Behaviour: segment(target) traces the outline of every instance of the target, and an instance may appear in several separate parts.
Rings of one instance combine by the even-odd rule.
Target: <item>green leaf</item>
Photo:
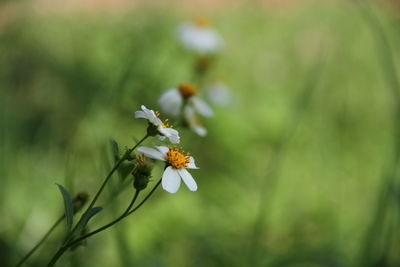
[[[119,146],[117,142],[113,139],[110,139],[110,142],[112,154],[115,161],[118,161],[120,159],[119,152]]]
[[[56,184],[58,187],[63,197],[64,203],[65,214],[66,218],[67,224],[68,229],[71,230],[73,222],[73,217],[74,211],[72,199],[68,191],[62,186],[58,184]]]
[[[101,211],[104,208],[100,207],[92,207],[88,212],[82,219],[82,221],[79,227],[78,226],[78,231],[82,232],[85,228],[91,218]]]

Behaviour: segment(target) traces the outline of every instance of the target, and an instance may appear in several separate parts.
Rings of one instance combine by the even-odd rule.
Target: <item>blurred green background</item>
[[[66,254],[59,262],[61,266],[400,266],[400,189],[397,169],[400,137],[396,128],[400,126],[397,72],[394,68],[400,63],[398,9],[380,1],[379,5],[342,1],[287,2],[279,3],[248,2],[195,8],[197,3],[138,5],[111,10],[42,10],[30,2],[0,3],[0,211],[0,257],[2,266],[12,266],[29,251],[63,212],[63,202],[55,183],[62,184],[74,194],[83,190],[94,195],[112,164],[109,142],[110,138],[117,140],[122,151],[144,135],[147,123],[133,118],[133,113],[142,104],[158,110],[157,100],[162,92],[182,82],[191,82],[194,56],[183,50],[176,41],[175,32],[177,25],[198,15],[207,16],[225,40],[226,47],[216,60],[208,78],[221,77],[232,90],[233,102],[227,107],[214,107],[215,117],[202,120],[210,133],[203,139],[186,129],[181,130],[182,146],[194,156],[200,169],[191,172],[199,186],[198,192],[191,192],[184,186],[174,195],[159,188],[151,199],[135,214],[114,227],[88,240],[86,245]],[[104,206],[120,179],[116,175],[98,204],[106,207],[89,225],[94,229],[115,218],[124,210],[134,191],[130,184],[110,203]],[[26,266],[44,266],[54,253],[66,230],[64,223],[28,261]],[[162,173],[163,165],[156,163],[151,187]]]

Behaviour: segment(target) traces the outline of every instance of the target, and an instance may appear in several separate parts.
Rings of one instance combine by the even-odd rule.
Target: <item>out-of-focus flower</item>
[[[210,84],[206,89],[207,98],[212,102],[216,104],[221,106],[225,106],[232,102],[232,96],[230,88],[224,83],[221,81],[217,80]]]
[[[171,89],[162,94],[158,102],[160,106],[162,111],[170,115],[175,117],[179,115],[182,111],[184,102],[188,105],[192,106],[194,110],[202,116],[209,117],[213,116],[213,112],[207,103],[206,103],[198,97],[196,96],[197,90],[193,85],[186,83],[180,85],[176,88]]]
[[[155,112],[151,109],[147,109],[143,104],[141,107],[142,111],[136,111],[135,114],[135,118],[143,118],[149,121],[149,125],[152,126],[148,128],[148,133],[153,136],[153,132],[158,133],[159,135],[160,140],[163,140],[165,137],[169,139],[170,142],[174,144],[178,144],[180,141],[179,133],[178,131],[174,129],[167,123],[168,119],[162,122],[159,118],[159,112]],[[152,130],[154,129],[155,131]]]
[[[137,151],[141,153],[150,158],[166,162],[167,166],[164,171],[162,178],[162,185],[163,189],[170,193],[176,193],[181,185],[181,178],[188,188],[192,191],[197,191],[197,185],[195,181],[191,175],[186,169],[198,169],[195,164],[194,158],[185,153],[180,149],[174,146],[167,147],[165,146],[154,146],[157,148],[155,149],[147,147],[139,147]]]
[[[182,45],[187,49],[194,52],[201,54],[210,54],[215,53],[221,50],[224,46],[224,42],[222,38],[214,29],[210,27],[207,19],[200,17],[191,22],[186,22],[182,24],[178,27],[178,38]]]
[[[207,134],[207,132],[206,128],[202,126],[202,125],[196,116],[194,109],[190,106],[186,106],[184,109],[184,117],[188,127],[197,134],[202,137],[206,136]]]

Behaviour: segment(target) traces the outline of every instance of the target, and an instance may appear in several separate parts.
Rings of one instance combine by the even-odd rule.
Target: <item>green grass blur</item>
[[[88,240],[86,245],[66,254],[57,266],[377,266],[400,266],[399,187],[396,164],[392,167],[396,141],[399,137],[394,134],[396,104],[379,51],[385,52],[374,37],[374,32],[363,12],[377,14],[392,49],[394,63],[399,62],[399,22],[382,8],[363,9],[353,3],[325,3],[321,2],[271,9],[252,4],[205,12],[227,43],[208,78],[221,77],[232,89],[234,100],[229,107],[214,107],[216,117],[202,120],[210,133],[205,139],[182,129],[182,146],[194,156],[201,170],[191,171],[200,188],[194,194],[183,185],[177,194],[171,195],[160,189],[136,214],[114,227]],[[63,212],[63,202],[55,183],[62,184],[72,192],[86,191],[93,196],[112,164],[109,146],[110,137],[117,140],[121,150],[132,145],[145,134],[146,124],[132,115],[143,104],[157,110],[157,99],[162,92],[182,82],[191,81],[194,57],[179,46],[174,36],[176,25],[192,17],[178,7],[138,8],[120,14],[82,13],[60,15],[25,12],[0,29],[0,257],[2,266],[12,266],[36,243]],[[134,191],[129,183],[126,189],[91,222],[90,228],[94,229],[115,218],[125,209]],[[28,262],[27,266],[44,266],[55,251],[65,231],[64,223]],[[394,177],[384,214],[377,204],[387,175],[392,176],[392,168]],[[116,175],[98,204],[103,206],[119,180]],[[156,163],[152,184],[161,176],[163,165]]]

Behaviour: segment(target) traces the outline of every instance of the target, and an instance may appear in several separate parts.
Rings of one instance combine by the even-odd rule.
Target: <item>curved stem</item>
[[[154,192],[160,184],[161,182],[161,178],[153,188],[146,196],[135,208],[130,211],[139,194],[140,190],[137,190],[132,201],[126,210],[120,217],[106,225],[83,236],[73,241],[66,246],[70,247],[73,246],[86,239],[108,228],[117,223],[134,212],[142,206],[149,198]]]
[[[73,246],[86,239],[89,238],[89,237],[101,232],[114,225],[120,221],[124,218],[129,214],[129,211],[132,207],[138,196],[140,192],[140,190],[137,190],[130,204],[123,214],[113,221],[89,233],[84,235],[66,245],[69,247]]]
[[[141,143],[149,137],[148,133],[143,138],[136,143],[132,148],[128,149],[121,159],[117,162],[115,164],[111,171],[107,175],[92,201],[91,202],[86,210],[82,215],[79,220],[71,231],[65,239],[62,246],[59,249],[52,258],[49,263],[48,266],[53,266],[63,254],[67,249],[72,238],[78,227],[81,223],[83,219],[95,204],[100,195],[108,182],[114,173],[118,168],[129,156]]]
[[[162,179],[161,177],[160,179],[157,183],[149,193],[135,208],[128,212],[126,216],[127,216],[133,213],[143,205],[147,200],[154,192],[161,183]]]
[[[39,248],[58,225],[62,222],[65,217],[65,215],[62,215],[53,225],[40,240],[22,259],[17,263],[16,267],[22,266],[23,263]]]
[[[138,196],[140,192],[140,190],[136,190],[132,200],[127,208],[118,218],[104,226],[101,227],[96,230],[84,235],[79,238],[64,245],[59,249],[48,264],[47,266],[49,267],[54,266],[60,257],[64,254],[67,249],[79,243],[87,238],[100,232],[104,230],[117,223],[125,217],[126,217],[129,211],[132,207]]]
[[[71,232],[67,237],[64,243],[64,244],[70,241],[73,236],[74,233],[79,225],[82,221],[82,220],[87,214],[94,205],[108,182],[114,173],[123,162],[127,159],[131,152],[135,150],[143,141],[149,137],[148,133],[143,138],[136,143],[132,148],[127,150],[123,157],[116,163],[103,182],[103,183],[98,191],[90,204],[86,210],[83,214],[78,222],[74,227]]]

